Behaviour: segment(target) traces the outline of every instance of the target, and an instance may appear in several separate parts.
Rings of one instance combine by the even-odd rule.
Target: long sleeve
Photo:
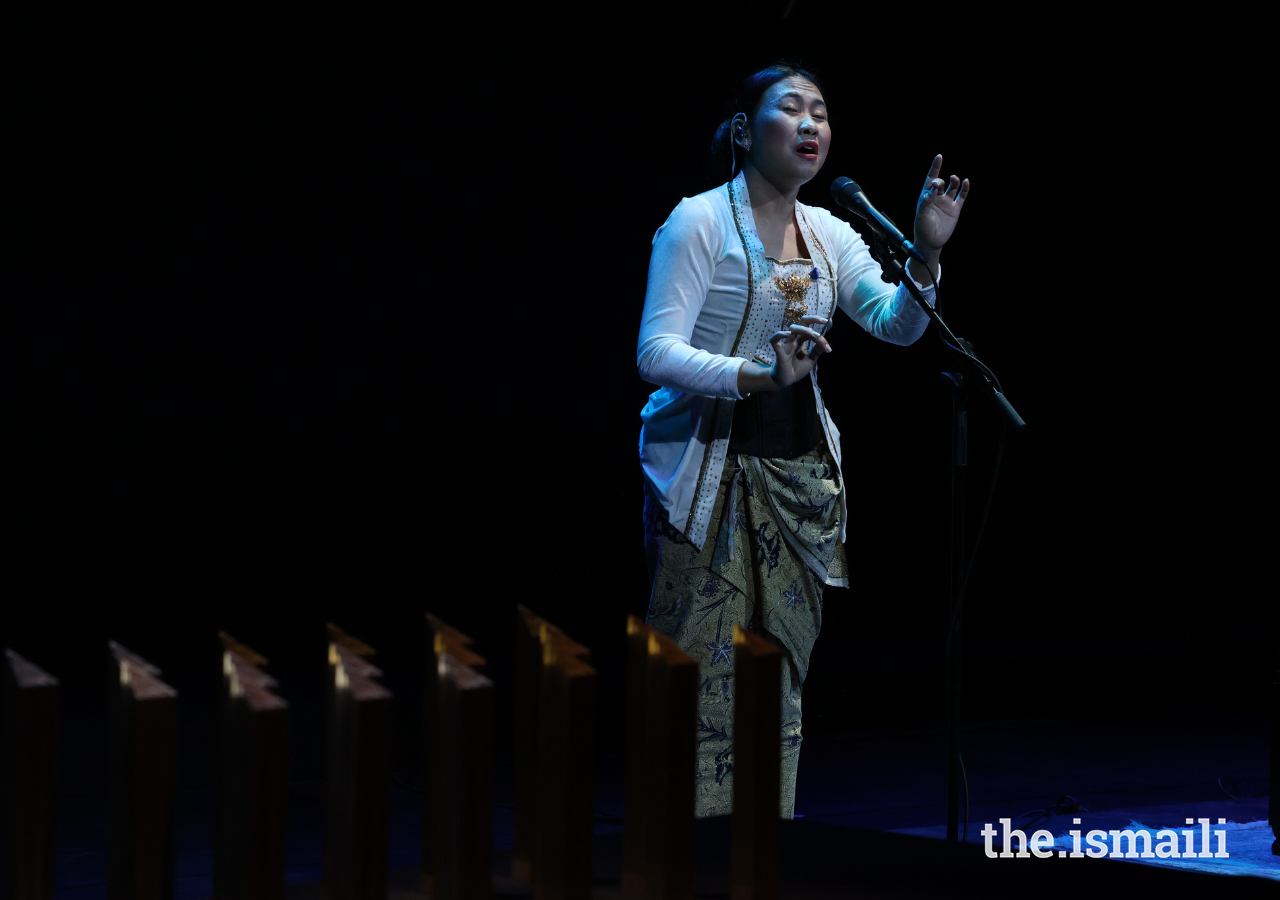
[[[838,257],[836,264],[839,277],[837,302],[840,308],[872,335],[884,341],[904,346],[914,343],[924,332],[929,322],[928,316],[918,305],[905,287],[892,285],[881,280],[882,270],[862,239],[847,223],[829,215],[829,227],[837,236]],[[916,283],[929,306],[933,306],[935,289]]]
[[[637,352],[639,374],[647,382],[701,396],[741,399],[737,386],[737,376],[743,360],[695,346],[694,334],[715,274],[717,259],[724,242],[717,222],[703,198],[686,198],[680,203],[654,237]]]

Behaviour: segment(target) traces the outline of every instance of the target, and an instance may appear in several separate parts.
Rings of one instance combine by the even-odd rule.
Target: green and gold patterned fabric
[[[847,584],[845,557],[840,540],[840,474],[824,443],[813,451],[789,461],[738,455],[725,462],[705,545],[701,551],[671,526],[659,502],[647,493],[645,506],[646,546],[653,583],[646,624],[672,637],[684,651],[700,661],[701,675],[698,701],[696,814],[700,817],[729,814],[732,806],[733,728],[733,625],[737,623],[776,642],[784,652],[781,729],[782,793],[781,816],[792,818],[801,734],[801,689],[820,627],[824,584]]]

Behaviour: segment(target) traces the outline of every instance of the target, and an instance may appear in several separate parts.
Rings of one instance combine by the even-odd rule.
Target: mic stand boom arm
[[[906,271],[898,256],[904,254],[872,229],[873,247],[884,271],[884,278],[892,283],[904,285],[920,307],[936,326],[943,344],[961,359],[968,370],[971,382],[988,395],[1005,416],[1016,432],[1020,433],[1027,427],[1025,422],[1003,394],[999,381],[991,370],[976,357],[969,342],[955,336],[937,311],[925,301],[914,281]]]

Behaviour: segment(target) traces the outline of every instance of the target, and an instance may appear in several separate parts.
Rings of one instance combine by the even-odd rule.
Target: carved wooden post
[[[436,796],[438,807],[435,848],[433,897],[444,900],[487,900],[491,893],[492,861],[492,682],[447,652],[439,654],[438,778]]]
[[[539,852],[538,827],[540,816],[538,811],[540,759],[540,708],[544,661],[544,644],[547,636],[554,636],[563,646],[565,652],[585,662],[589,662],[590,650],[566,637],[559,629],[537,616],[525,607],[518,605],[514,732],[516,750],[514,766],[513,877],[531,883],[536,881],[536,858]]]
[[[423,893],[429,896],[472,896],[467,890],[482,877],[486,897],[491,880],[492,784],[492,684],[480,676],[487,662],[471,649],[473,640],[429,613],[426,617],[427,645],[424,692],[424,749],[421,865]],[[435,890],[444,865],[453,867],[438,895]],[[463,859],[456,850],[445,850],[445,844],[452,846],[461,838]],[[442,788],[450,790],[448,805],[441,807]],[[442,692],[448,692],[452,699],[442,705]],[[442,763],[442,754],[449,755],[450,766]],[[474,855],[483,850],[483,861]]]
[[[325,900],[385,900],[387,892],[391,718],[391,693],[375,681],[382,672],[363,658],[374,653],[372,648],[329,624],[329,678],[326,685],[326,761],[323,866],[321,892]]]
[[[780,858],[779,847],[781,752],[781,653],[776,645],[734,624],[734,691],[732,850],[731,855],[731,900],[776,900],[780,893]]]
[[[8,648],[4,668],[2,749],[0,755],[0,806],[3,810],[3,859],[4,897],[52,900],[54,885],[54,819],[58,740],[58,681]]]
[[[699,664],[667,636],[652,630],[648,636],[648,717],[647,834],[644,840],[646,860],[644,879],[645,897],[651,900],[691,900],[694,894],[694,856],[693,852],[695,807],[696,723]]]
[[[219,762],[216,805],[213,886],[213,900],[282,900],[285,886],[289,705],[272,691],[278,683],[261,669],[269,661],[224,632],[219,632],[223,653]]]
[[[592,883],[591,856],[596,685],[596,671],[585,662],[579,651],[585,648],[544,625],[542,629],[543,665],[539,711],[539,742],[537,810],[539,826],[537,854],[535,858],[535,896],[540,900],[590,900]]]
[[[514,792],[512,876],[529,884],[534,881],[534,858],[536,854],[536,814],[538,755],[538,705],[541,681],[542,651],[538,625],[539,619],[523,606],[517,606],[518,621],[517,633],[514,721],[513,788]]]
[[[110,640],[111,662],[110,710],[111,752],[108,799],[107,890],[108,900],[167,900],[174,896],[174,838],[173,823],[176,782],[176,716],[177,692],[159,679],[161,671],[115,642]]]
[[[693,844],[698,663],[664,635],[644,625],[636,616],[628,616],[626,804],[623,856],[623,894],[638,898],[687,898],[693,895],[694,858]]]
[[[648,699],[649,629],[637,616],[629,615],[627,621],[627,679],[625,740],[626,744],[624,799],[624,837],[622,875],[623,895],[635,898],[645,898],[645,842],[647,835],[647,800],[649,788]]]

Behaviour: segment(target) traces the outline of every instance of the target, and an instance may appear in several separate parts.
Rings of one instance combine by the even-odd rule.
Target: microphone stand
[[[962,638],[963,593],[967,580],[964,530],[965,514],[965,480],[968,448],[967,405],[969,392],[974,388],[988,396],[1019,434],[1027,425],[1006,398],[994,373],[977,358],[970,343],[955,336],[935,309],[928,304],[904,268],[905,252],[881,238],[873,227],[873,251],[881,263],[885,281],[904,286],[935,326],[944,344],[959,359],[961,371],[943,372],[942,376],[952,395],[950,450],[951,479],[950,498],[950,543],[949,618],[946,667],[948,772],[947,779],[947,840],[953,842],[961,839],[959,823],[962,784],[964,792],[966,841],[968,821],[968,789],[961,756]]]

